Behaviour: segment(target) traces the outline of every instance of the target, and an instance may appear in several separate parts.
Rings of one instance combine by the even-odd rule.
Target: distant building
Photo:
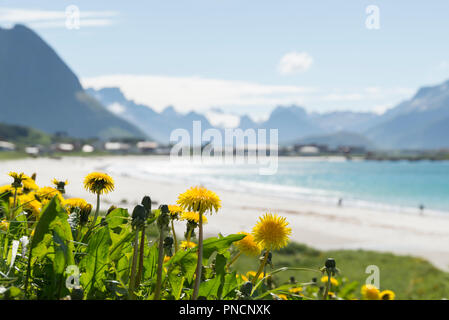
[[[157,142],[151,141],[139,141],[141,142],[137,142],[137,147],[140,152],[147,153],[151,153],[155,152],[158,147],[159,146]]]
[[[313,155],[321,153],[319,147],[311,145],[305,145],[307,146],[303,146],[298,150],[300,154],[307,155]]]
[[[70,152],[74,151],[75,147],[73,144],[69,143],[58,143],[54,145],[54,149],[57,151],[64,152]]]
[[[37,156],[40,152],[40,151],[39,147],[31,146],[29,147],[25,147],[25,153],[27,153],[29,155],[33,156]]]
[[[106,151],[117,152],[127,152],[129,151],[131,147],[129,144],[120,142],[106,142],[104,146],[104,147]]]
[[[82,151],[82,152],[86,153],[90,153],[94,151],[95,151],[95,150],[94,146],[88,144],[84,144],[86,145],[83,145],[81,149]]]
[[[0,141],[0,151],[14,151],[16,147],[15,144],[5,141]]]

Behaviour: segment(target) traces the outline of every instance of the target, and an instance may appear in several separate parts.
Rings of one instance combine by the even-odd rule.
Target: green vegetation
[[[398,299],[434,299],[449,298],[449,273],[441,271],[425,260],[419,258],[407,256],[400,256],[389,253],[381,253],[372,251],[356,250],[343,250],[321,251],[313,249],[302,244],[290,243],[289,245],[275,254],[273,258],[273,268],[290,267],[300,265],[304,267],[312,268],[318,265],[328,257],[335,259],[341,272],[336,278],[346,281],[356,281],[360,284],[364,283],[369,274],[365,273],[366,266],[375,265],[380,268],[380,283],[381,289],[386,288],[394,289]],[[298,282],[306,282],[317,275],[304,273],[287,271],[278,275],[279,281],[284,282],[289,280],[290,276],[294,276]],[[235,264],[235,268],[240,271],[255,270],[259,264],[249,257],[241,257]],[[359,297],[361,292],[355,292]]]
[[[19,146],[39,144],[44,145],[49,145],[51,142],[51,136],[38,130],[22,126],[16,125],[12,125],[4,124],[0,123],[0,140],[3,140],[15,143]]]

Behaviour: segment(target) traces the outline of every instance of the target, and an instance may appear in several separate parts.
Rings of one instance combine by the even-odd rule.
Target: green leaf
[[[124,248],[128,246],[131,247],[131,241],[134,237],[134,233],[131,228],[132,227],[127,226],[126,228],[122,228],[122,233],[118,236],[115,235],[117,234],[111,233],[111,238],[112,244],[110,248],[109,253],[111,261],[117,261],[123,254],[123,252]]]
[[[208,259],[214,252],[223,253],[231,246],[233,242],[238,241],[244,238],[246,236],[242,234],[233,234],[222,238],[217,238],[215,237],[204,240],[203,245],[203,255],[204,259]],[[192,249],[195,250],[195,248]]]
[[[170,266],[179,265],[181,268],[181,270],[185,277],[189,282],[193,279],[193,275],[194,275],[197,263],[197,253],[195,247],[186,251],[180,250],[168,261],[166,265],[170,267]]]
[[[31,250],[37,246],[43,239],[46,233],[48,233],[50,229],[50,224],[53,222],[57,215],[57,210],[58,202],[57,197],[54,197],[43,210],[43,211],[36,227],[34,235],[31,242],[30,248]]]
[[[236,275],[236,271],[231,272],[233,273],[229,273],[225,275],[224,283],[221,295],[222,299],[231,299],[235,298],[236,292],[235,290],[238,288],[238,283]]]
[[[127,209],[126,209],[119,208],[115,209],[107,215],[106,220],[110,229],[113,229],[118,227],[128,222],[129,214]]]
[[[152,279],[156,276],[158,259],[158,252],[157,243],[155,242],[150,248],[148,253],[144,258],[144,262],[143,267],[144,265],[144,270],[143,279]]]
[[[104,283],[103,281],[106,279],[106,272],[109,261],[109,247],[112,242],[109,232],[109,228],[106,226],[100,229],[91,237],[87,247],[86,254],[81,263],[82,266],[85,270],[80,279],[85,291],[85,295],[88,299],[96,297],[96,290],[101,292],[105,290]]]

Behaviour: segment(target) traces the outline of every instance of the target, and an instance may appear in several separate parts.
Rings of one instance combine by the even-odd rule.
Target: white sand
[[[410,214],[324,205],[300,200],[288,200],[272,197],[258,196],[214,189],[222,200],[222,208],[218,214],[208,218],[209,222],[205,231],[211,235],[219,232],[226,234],[244,230],[250,231],[259,216],[267,211],[276,212],[286,217],[293,230],[292,239],[319,249],[365,249],[411,255],[425,258],[441,269],[449,270],[449,216],[424,215],[422,216]],[[68,179],[67,197],[82,197],[94,203],[95,197],[83,189],[82,182],[85,175],[94,170],[101,170],[118,160],[122,161],[123,157],[80,158],[68,157],[60,160],[43,158],[8,161],[0,162],[0,185],[10,183],[10,178],[6,175],[10,171],[23,171],[28,174],[37,172],[37,183],[41,186],[49,185],[52,178]],[[113,175],[117,185],[115,191],[105,196],[103,206],[107,207],[112,203],[118,205],[123,198],[130,204],[124,206],[131,208],[140,201],[144,195],[150,195],[152,199],[160,204],[175,204],[178,194],[191,187],[185,183],[163,182],[145,180]],[[127,161],[142,161],[142,157],[127,157]],[[178,224],[179,234],[184,232],[184,225]],[[152,161],[153,157],[148,157],[144,160]]]

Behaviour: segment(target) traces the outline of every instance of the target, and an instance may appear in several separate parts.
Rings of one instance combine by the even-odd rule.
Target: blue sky
[[[81,79],[84,86],[120,86],[128,97],[149,105],[159,110],[170,104],[180,111],[197,110],[203,111],[213,107],[218,107],[228,112],[249,113],[255,118],[265,117],[272,108],[280,104],[298,104],[313,112],[340,110],[373,111],[380,112],[411,96],[418,87],[435,84],[449,79],[449,43],[447,39],[449,28],[449,1],[355,1],[260,1],[88,1],[84,0],[58,1],[40,0],[38,7],[36,1],[0,0],[0,26],[8,26],[16,22],[22,22],[36,30],[61,56]],[[80,11],[80,30],[70,30],[65,27],[65,10],[68,5],[76,5]],[[368,29],[365,24],[368,15],[366,7],[373,4],[379,8],[380,29]]]

